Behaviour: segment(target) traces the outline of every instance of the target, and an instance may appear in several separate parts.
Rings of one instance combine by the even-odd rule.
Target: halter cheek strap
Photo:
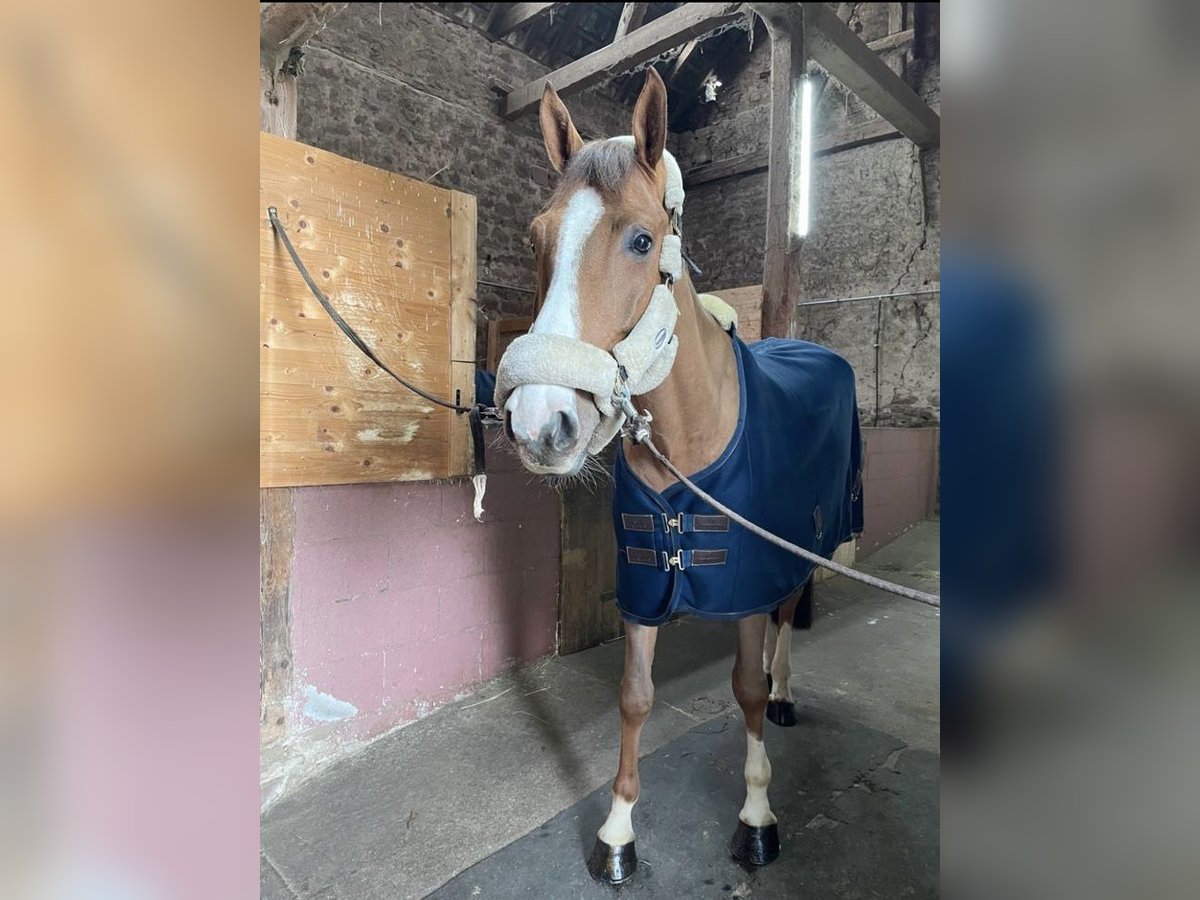
[[[590,392],[602,417],[587,450],[594,455],[604,448],[620,430],[628,416],[635,415],[630,397],[647,393],[662,384],[672,368],[679,345],[674,330],[679,314],[672,287],[682,276],[683,265],[680,230],[684,194],[679,166],[669,152],[664,151],[663,160],[668,177],[663,201],[671,219],[672,232],[662,239],[658,266],[664,281],[653,289],[649,304],[626,338],[615,345],[611,353],[584,341],[555,334],[529,333],[511,342],[497,368],[495,394],[497,407],[502,408],[511,392],[518,386],[530,384],[551,384]],[[610,139],[632,144],[632,137]]]

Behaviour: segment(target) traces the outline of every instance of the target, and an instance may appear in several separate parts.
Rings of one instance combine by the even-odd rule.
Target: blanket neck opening
[[[649,411],[653,416],[655,443],[675,464],[688,473],[698,472],[721,456],[735,432],[740,406],[740,387],[732,339],[701,305],[687,272],[673,288],[680,315],[675,328],[680,347],[669,375],[661,385],[638,398],[634,404]],[[649,486],[660,492],[676,480],[656,463],[646,449],[624,440],[623,451],[632,469]]]

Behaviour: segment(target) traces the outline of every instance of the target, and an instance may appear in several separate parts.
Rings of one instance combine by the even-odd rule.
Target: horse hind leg
[[[778,618],[777,637],[770,651],[770,661],[766,660],[766,646],[764,650],[764,664],[768,671],[769,696],[765,716],[775,724],[782,727],[794,727],[797,723],[795,707],[790,688],[790,638],[795,627],[810,627],[813,584],[811,577],[800,590],[796,592],[783,603],[775,614]]]
[[[766,675],[761,663],[769,616],[755,615],[738,621],[738,647],[733,673],[733,691],[745,718],[747,741],[747,754],[744,772],[746,783],[746,797],[730,848],[734,858],[748,865],[759,866],[765,865],[778,858],[780,847],[777,820],[770,808],[767,792],[771,776],[771,769],[763,738],[763,722],[768,692]]]
[[[588,862],[588,870],[593,878],[608,884],[619,884],[629,879],[636,871],[637,859],[631,813],[640,793],[638,763],[640,734],[652,708],[654,691],[651,673],[658,628],[626,622],[625,627],[626,639],[624,676],[621,683],[619,705],[622,728],[619,767],[613,783],[610,813],[598,833],[595,845]]]

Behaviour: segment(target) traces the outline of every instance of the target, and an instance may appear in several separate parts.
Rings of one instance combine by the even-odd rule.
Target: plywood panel
[[[736,309],[739,319],[738,332],[742,339],[747,342],[759,340],[762,336],[761,330],[762,308],[762,285],[752,285],[743,287],[724,289],[712,292]]]
[[[374,365],[339,331],[306,286],[266,219],[265,208],[273,205],[305,264],[332,304],[391,369],[435,396],[473,402],[473,374],[462,365],[474,360],[475,240],[475,198],[435,187],[265,133],[260,136],[260,477],[263,486],[277,486],[434,479],[469,473],[471,461],[468,421],[407,391]]]

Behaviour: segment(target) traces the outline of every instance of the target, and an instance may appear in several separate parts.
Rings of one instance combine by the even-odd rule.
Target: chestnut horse
[[[652,416],[655,444],[685,473],[699,473],[723,457],[739,429],[746,388],[738,383],[745,352],[722,304],[700,299],[678,258],[683,189],[676,164],[665,150],[668,117],[665,86],[651,68],[633,114],[632,136],[584,143],[557,93],[547,84],[540,106],[540,124],[550,164],[561,175],[555,193],[529,229],[537,269],[539,310],[529,336],[517,340],[506,354],[497,377],[497,405],[504,409],[506,432],[529,471],[550,476],[576,476],[615,434],[632,399]],[[737,619],[737,647],[731,687],[745,718],[747,749],[745,768],[746,793],[732,847],[734,857],[756,866],[771,862],[779,853],[777,821],[767,798],[772,771],[764,743],[764,716],[783,726],[796,723],[789,687],[791,626],[807,626],[811,617],[811,564],[801,577],[750,614],[724,613],[713,618]],[[639,738],[655,698],[651,672],[658,627],[622,607],[626,637],[625,666],[619,697],[621,732],[619,768],[612,786],[611,811],[599,831],[589,869],[595,877],[613,884],[626,880],[636,867],[632,810],[639,796]],[[677,481],[629,437],[622,437],[618,462],[652,492],[665,492]],[[725,559],[726,549],[662,554],[668,575],[690,558],[692,567]],[[653,549],[622,548],[622,566],[645,558],[647,572],[662,573]],[[649,532],[657,527],[657,515],[618,516],[616,527]],[[692,515],[696,531],[730,532],[725,516]],[[614,371],[629,389],[610,398],[604,389]],[[838,377],[850,368],[827,351],[818,351],[836,360]],[[778,343],[814,348],[797,340]]]

